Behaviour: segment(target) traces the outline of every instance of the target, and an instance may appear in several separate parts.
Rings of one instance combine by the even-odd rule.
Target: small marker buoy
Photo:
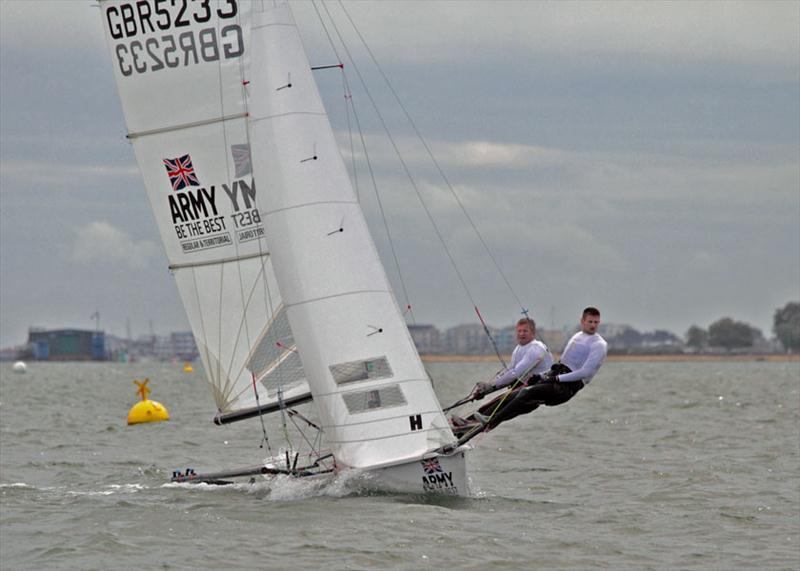
[[[191,364],[189,362],[185,362],[183,366],[183,372],[186,373],[191,373],[193,372],[193,368]]]
[[[142,383],[135,379],[134,382],[138,387],[137,394],[141,396],[141,401],[135,404],[130,410],[128,414],[127,421],[128,425],[150,422],[156,422],[169,420],[169,414],[166,408],[160,403],[147,399],[147,395],[152,391],[147,386],[150,380],[146,378]]]
[[[27,368],[26,364],[22,361],[18,361],[13,364],[12,369],[14,373],[22,374],[26,373],[27,369]]]

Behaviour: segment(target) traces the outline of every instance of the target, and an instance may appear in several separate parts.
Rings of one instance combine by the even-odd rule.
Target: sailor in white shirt
[[[513,351],[510,364],[506,371],[496,376],[494,380],[489,383],[479,382],[473,394],[475,396],[480,393],[484,395],[512,384],[517,379],[525,381],[535,374],[541,375],[550,370],[553,363],[552,355],[546,345],[541,341],[535,338],[535,322],[529,318],[522,318],[516,324],[516,336],[518,344]]]
[[[543,374],[549,371],[553,363],[552,353],[542,341],[535,339],[536,328],[535,323],[532,319],[526,317],[519,320],[516,326],[516,336],[518,344],[513,351],[511,361],[508,368],[503,372],[499,374],[490,382],[479,382],[469,397],[474,400],[480,400],[487,394],[497,390],[511,386],[515,390],[525,386],[527,381],[533,377],[538,378]],[[473,419],[463,419],[454,415],[452,419],[454,427],[459,427],[471,423]]]
[[[466,419],[463,428],[456,423],[454,429],[458,435],[465,433],[477,422],[487,428],[492,428],[519,415],[531,412],[541,405],[556,406],[567,402],[593,378],[605,359],[607,351],[607,342],[596,332],[600,322],[600,313],[595,307],[587,307],[583,312],[581,320],[581,330],[570,339],[561,357],[561,362],[552,366],[550,371],[543,374],[536,374],[520,387],[484,405],[475,413]],[[479,385],[473,394],[480,399],[485,394]],[[502,377],[495,379],[496,385]]]
[[[562,354],[560,362],[570,368],[572,372],[558,375],[554,378],[561,383],[582,381],[584,385],[588,384],[597,372],[604,361],[607,353],[607,343],[596,331],[599,320],[599,315],[595,321],[590,314],[582,319],[583,329],[571,338]],[[584,321],[589,322],[584,326]]]

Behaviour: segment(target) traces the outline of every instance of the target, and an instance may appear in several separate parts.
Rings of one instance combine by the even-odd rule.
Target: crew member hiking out
[[[600,322],[600,311],[593,307],[588,307],[583,311],[580,323],[582,329],[570,339],[559,361],[543,374],[535,374],[519,383],[516,388],[482,406],[475,413],[464,419],[453,417],[453,430],[459,438],[468,433],[472,434],[485,430],[492,429],[501,423],[514,418],[519,415],[531,412],[541,405],[556,406],[566,402],[591,381],[604,361],[607,353],[607,342],[596,332]],[[478,400],[486,394],[484,384],[479,383],[471,396]]]
[[[482,399],[486,395],[501,388],[511,387],[513,391],[525,386],[525,381],[535,375],[539,375],[549,371],[553,363],[552,355],[547,347],[542,341],[535,339],[536,327],[534,320],[526,317],[519,320],[516,325],[516,337],[518,344],[513,351],[509,368],[497,375],[491,382],[479,382],[465,401]],[[474,419],[463,419],[454,415],[451,420],[455,431],[464,426],[473,423]]]

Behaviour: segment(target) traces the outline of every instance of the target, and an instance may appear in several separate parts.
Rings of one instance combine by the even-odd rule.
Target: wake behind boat
[[[417,353],[371,237],[338,148],[288,3],[220,1],[163,3],[102,0],[101,10],[128,133],[218,410],[216,420],[219,424],[252,418],[255,437],[271,448],[262,415],[279,413],[283,421],[303,419],[304,463],[294,449],[255,468],[200,475],[193,472],[177,472],[174,481],[225,481],[232,477],[283,474],[307,478],[349,470],[370,472],[378,485],[399,491],[468,494],[464,447],[459,447]],[[315,423],[293,408],[313,401],[319,420]]]

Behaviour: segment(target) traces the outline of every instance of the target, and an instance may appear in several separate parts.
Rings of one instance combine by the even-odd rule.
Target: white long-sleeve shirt
[[[553,361],[552,355],[546,345],[537,339],[535,339],[525,345],[517,345],[513,351],[511,361],[508,369],[494,379],[493,384],[496,388],[500,388],[509,384],[515,379],[520,377],[525,374],[529,375],[534,374],[541,374],[549,370],[552,365]]]
[[[581,331],[575,334],[568,343],[561,357],[561,363],[569,367],[572,372],[556,376],[560,382],[569,382],[583,380],[584,384],[588,384],[599,369],[607,356],[607,342],[598,334],[587,334]]]

